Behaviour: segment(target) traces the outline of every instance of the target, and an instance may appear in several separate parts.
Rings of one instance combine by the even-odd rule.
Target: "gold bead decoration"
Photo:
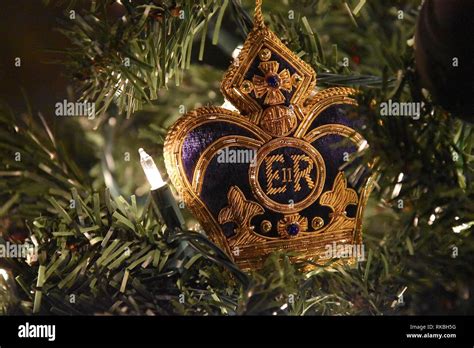
[[[272,224],[271,222],[267,220],[263,220],[261,223],[261,230],[263,233],[267,233],[271,230],[272,226]]]
[[[314,217],[312,220],[311,225],[314,230],[315,230],[322,228],[324,225],[324,220],[320,217]]]
[[[299,74],[295,73],[296,74],[293,74],[291,78],[292,80],[292,84],[295,86],[299,85],[303,79]]]
[[[263,113],[260,125],[266,132],[273,136],[277,137],[286,136],[292,132],[295,128],[297,124],[297,118],[295,113],[292,108],[287,107],[279,105],[275,106],[272,106],[266,109]]]
[[[253,89],[253,85],[251,81],[247,80],[244,80],[241,85],[241,91],[246,94],[251,93]]]
[[[267,48],[265,48],[259,51],[259,57],[261,61],[268,61],[271,57],[271,51]]]

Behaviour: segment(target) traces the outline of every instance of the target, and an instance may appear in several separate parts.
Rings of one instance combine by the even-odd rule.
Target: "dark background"
[[[0,13],[0,64],[0,98],[7,101],[9,105],[17,111],[26,111],[28,101],[34,110],[39,110],[46,114],[52,113],[55,103],[66,98],[66,92],[67,82],[66,77],[60,64],[51,64],[58,58],[55,54],[48,53],[46,49],[61,49],[66,47],[67,43],[63,36],[54,29],[58,26],[57,16],[61,16],[62,9],[56,6],[45,6],[41,0],[9,0],[2,1]],[[15,57],[21,57],[21,67],[15,67]]]

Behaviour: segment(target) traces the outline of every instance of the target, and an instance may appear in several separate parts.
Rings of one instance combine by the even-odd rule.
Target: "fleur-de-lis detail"
[[[320,200],[320,204],[328,206],[334,211],[329,215],[333,217],[332,224],[332,228],[337,229],[353,228],[353,224],[356,219],[347,217],[346,212],[347,206],[351,204],[356,205],[358,202],[358,196],[355,190],[347,187],[347,181],[343,172],[339,172],[336,177],[331,191],[328,191],[322,194]]]
[[[264,104],[271,105],[281,104],[285,101],[285,97],[281,91],[281,89],[291,93],[292,88],[292,83],[290,73],[287,68],[278,73],[279,67],[279,63],[275,61],[269,61],[259,63],[259,68],[266,76],[261,76],[257,75],[253,76],[253,81],[255,97],[260,98],[266,95],[264,102]]]
[[[236,186],[231,186],[227,195],[229,205],[225,207],[219,212],[218,219],[219,223],[222,224],[229,222],[233,222],[237,225],[236,232],[237,235],[250,229],[250,221],[254,216],[263,214],[264,210],[260,204],[247,200],[241,190]]]
[[[345,177],[343,172],[339,172],[336,177],[331,191],[328,191],[322,194],[320,198],[320,204],[325,205],[330,207],[334,210],[334,214],[338,215],[344,213],[347,206],[351,204],[357,204],[358,200],[358,196],[354,189],[347,188],[347,181]]]

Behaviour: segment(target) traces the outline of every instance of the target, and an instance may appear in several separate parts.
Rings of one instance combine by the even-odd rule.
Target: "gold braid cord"
[[[256,0],[255,10],[254,19],[254,27],[257,28],[263,28],[265,27],[264,20],[262,12],[262,0]]]

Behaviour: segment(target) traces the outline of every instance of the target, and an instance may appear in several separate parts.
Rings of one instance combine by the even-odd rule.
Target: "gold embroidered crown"
[[[356,182],[349,184],[340,168],[350,153],[355,152],[364,140],[356,130],[361,121],[347,116],[356,106],[356,101],[351,97],[356,91],[346,88],[330,88],[314,94],[316,74],[312,68],[292,52],[265,26],[261,11],[261,1],[257,1],[254,25],[238,57],[225,75],[221,84],[221,92],[241,113],[218,107],[205,107],[189,112],[172,126],[165,141],[165,162],[170,178],[186,204],[208,233],[210,239],[224,250],[242,269],[258,268],[267,255],[275,251],[295,252],[293,259],[311,260],[316,263],[327,262],[328,246],[361,244],[361,221],[370,186],[368,175],[363,176]],[[343,138],[349,138],[349,142],[343,145],[337,144]]]

